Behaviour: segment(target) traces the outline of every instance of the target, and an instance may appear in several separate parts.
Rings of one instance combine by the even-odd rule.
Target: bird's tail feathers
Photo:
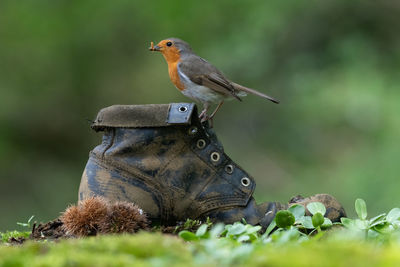
[[[247,96],[247,93],[243,91],[237,91],[236,95],[240,97],[243,97]]]
[[[262,97],[263,98],[267,99],[275,103],[279,104],[279,101],[275,99],[274,98],[264,94],[256,90],[242,86],[238,84],[232,82],[231,84],[232,84],[235,89],[239,91],[237,95],[239,96],[243,96],[247,93]],[[241,94],[244,93],[244,95]]]

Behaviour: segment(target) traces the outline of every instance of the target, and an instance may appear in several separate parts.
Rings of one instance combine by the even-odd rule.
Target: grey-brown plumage
[[[204,59],[196,55],[192,50],[189,44],[182,40],[177,38],[167,38],[150,49],[154,51],[160,51],[164,56],[168,64],[170,78],[177,88],[185,95],[203,104],[204,108],[200,115],[203,120],[211,119],[219,109],[225,99],[230,98],[234,98],[241,101],[241,96],[245,96],[248,93],[267,99],[275,103],[279,103],[279,101],[265,94],[253,89],[235,83],[226,78],[223,73],[210,63]],[[215,103],[219,104],[216,110],[209,117],[207,113],[209,106]]]

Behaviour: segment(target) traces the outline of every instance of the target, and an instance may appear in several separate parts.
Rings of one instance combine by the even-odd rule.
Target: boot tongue
[[[92,129],[96,131],[100,131],[108,127],[136,128],[157,127],[164,127],[174,125],[190,125],[193,117],[197,115],[197,109],[194,103],[172,103],[170,104],[160,104],[138,105],[115,105],[101,109],[92,125]]]

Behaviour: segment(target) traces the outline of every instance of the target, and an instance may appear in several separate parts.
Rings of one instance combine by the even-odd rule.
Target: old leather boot
[[[102,143],[91,151],[89,160],[83,174],[79,191],[79,199],[82,200],[94,195],[103,196],[111,200],[122,200],[134,202],[146,212],[152,222],[170,225],[188,218],[201,219],[208,217],[213,220],[228,223],[239,221],[243,218],[249,223],[267,226],[274,217],[276,211],[287,206],[274,202],[257,205],[252,196],[255,186],[254,179],[229,158],[224,152],[214,133],[199,122],[196,105],[185,103],[178,104],[113,106],[101,110],[92,126],[94,130],[104,132]]]
[[[278,210],[287,208],[288,205],[275,202],[264,203],[257,205],[252,195],[255,188],[254,179],[229,158],[224,152],[213,131],[199,122],[196,105],[187,103],[174,103],[176,104],[113,106],[101,110],[92,126],[94,130],[104,132],[102,143],[92,150],[82,178],[79,193],[80,201],[95,195],[106,197],[111,200],[121,200],[133,202],[141,207],[148,215],[151,222],[166,225],[171,225],[188,218],[201,220],[208,217],[212,220],[227,223],[239,221],[243,218],[250,224],[260,224],[264,227],[268,226]]]

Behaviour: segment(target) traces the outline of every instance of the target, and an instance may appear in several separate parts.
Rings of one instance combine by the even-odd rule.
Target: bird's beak
[[[153,42],[151,42],[151,46],[149,48],[150,51],[161,51],[161,46],[160,48],[157,44],[155,47]]]

